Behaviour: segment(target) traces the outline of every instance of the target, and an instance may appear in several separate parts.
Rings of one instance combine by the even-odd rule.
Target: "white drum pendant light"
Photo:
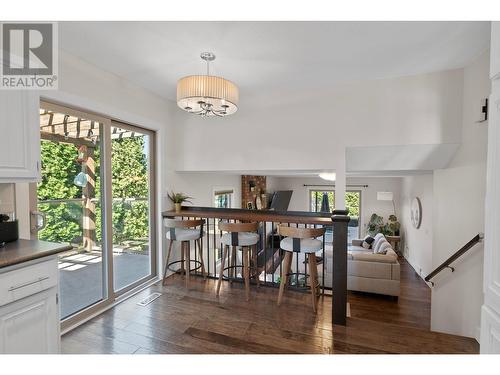
[[[184,77],[179,80],[177,84],[177,103],[180,108],[187,112],[204,116],[216,116],[223,117],[235,113],[238,107],[239,92],[237,86],[232,82],[221,77],[210,76],[209,67],[209,63],[215,59],[215,55],[210,52],[203,52],[200,56],[207,64],[207,75],[196,75]]]

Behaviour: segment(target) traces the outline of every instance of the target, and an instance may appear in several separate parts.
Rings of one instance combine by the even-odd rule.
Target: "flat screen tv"
[[[288,190],[284,191],[278,191],[274,192],[271,202],[270,209],[272,209],[276,211],[287,211],[293,191],[291,190]]]

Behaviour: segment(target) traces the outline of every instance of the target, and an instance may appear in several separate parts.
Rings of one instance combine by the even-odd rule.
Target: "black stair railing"
[[[453,273],[455,269],[450,265],[455,261],[478,243],[482,241],[484,237],[484,234],[480,233],[475,236],[467,243],[461,248],[446,260],[426,277],[425,276],[425,281],[431,283],[433,287],[435,283],[430,280],[433,278],[443,270],[448,267]]]

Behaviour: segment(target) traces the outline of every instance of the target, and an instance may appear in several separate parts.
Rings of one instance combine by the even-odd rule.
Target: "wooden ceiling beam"
[[[77,147],[84,145],[90,148],[97,148],[98,146],[91,141],[83,138],[78,138],[66,137],[62,135],[58,134],[49,133],[45,132],[41,132],[41,139],[53,142],[60,143],[71,144],[76,146]]]

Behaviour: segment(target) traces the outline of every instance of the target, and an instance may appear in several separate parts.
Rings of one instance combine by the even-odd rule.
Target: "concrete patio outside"
[[[102,280],[103,274],[102,269],[103,265],[101,251],[92,251],[66,255],[59,258],[60,284],[60,298],[61,318],[63,319],[103,299],[103,285]],[[150,274],[150,259],[148,253],[141,254],[121,252],[113,252],[114,272],[114,289],[118,290]]]

